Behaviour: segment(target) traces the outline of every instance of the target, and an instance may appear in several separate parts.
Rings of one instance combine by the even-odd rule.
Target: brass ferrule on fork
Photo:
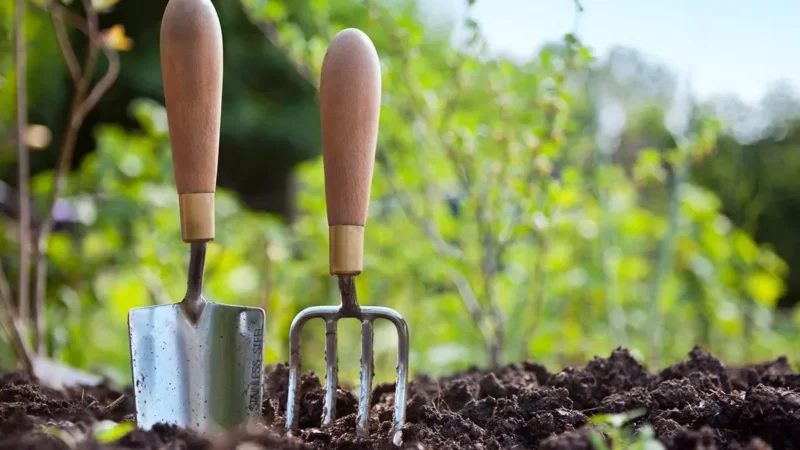
[[[214,193],[191,193],[187,194],[179,194],[179,201],[182,236],[183,241],[189,243],[207,242],[214,239],[215,229],[214,215],[215,211]]]
[[[361,273],[363,269],[364,231],[364,227],[355,225],[334,225],[329,227],[330,271],[331,275],[357,275]]]

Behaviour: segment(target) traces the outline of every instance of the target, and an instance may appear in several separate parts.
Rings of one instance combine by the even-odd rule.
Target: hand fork
[[[370,39],[360,30],[346,29],[336,35],[330,45],[323,61],[320,84],[322,145],[329,234],[330,274],[338,277],[341,302],[340,306],[318,306],[306,308],[295,316],[290,329],[290,373],[287,404],[286,427],[291,431],[298,427],[301,331],[304,324],[314,318],[324,319],[326,326],[326,389],[322,422],[323,427],[330,426],[335,418],[335,394],[338,383],[337,336],[337,321],[344,318],[354,318],[361,321],[362,348],[357,433],[361,437],[369,435],[370,402],[373,374],[373,322],[380,318],[389,320],[395,325],[398,335],[398,356],[393,435],[393,444],[401,445],[405,417],[408,368],[408,331],[406,322],[399,313],[389,308],[359,305],[356,294],[354,277],[362,272],[363,264],[364,227],[366,221],[378,131],[381,89],[380,68],[377,53]]]

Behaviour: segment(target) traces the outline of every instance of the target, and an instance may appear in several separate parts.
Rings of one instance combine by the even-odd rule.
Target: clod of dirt
[[[606,397],[615,393],[622,392],[638,387],[644,387],[648,385],[649,377],[645,368],[634,359],[627,350],[619,348],[614,350],[609,358],[594,357],[585,368],[568,368],[550,378],[548,383],[552,385],[567,388],[578,409],[582,410],[598,407]]]
[[[618,393],[611,394],[603,399],[599,407],[596,409],[597,413],[619,414],[631,411],[643,409],[648,410],[652,409],[656,403],[649,393],[646,388],[640,387],[635,387],[630,390]]]
[[[448,383],[445,387],[442,397],[443,403],[452,411],[458,411],[464,408],[465,405],[477,397],[479,386],[473,381],[460,379]]]
[[[589,420],[595,415],[643,410],[645,414],[628,424],[636,431],[649,424],[666,449],[775,450],[800,448],[800,378],[784,357],[746,367],[730,367],[698,347],[689,352],[689,358],[652,375],[624,349],[615,349],[608,358],[594,357],[586,366],[567,368],[554,374],[536,363],[524,362],[488,371],[474,368],[442,378],[419,375],[411,382],[403,438],[407,449],[547,449],[592,449]],[[148,431],[135,430],[115,442],[103,445],[92,439],[92,427],[101,420],[131,420],[134,415],[131,391],[119,392],[106,385],[94,388],[54,391],[43,388],[20,372],[0,374],[0,449],[44,449],[101,450],[114,449],[251,450],[274,449],[390,449],[395,389],[394,383],[377,384],[370,397],[371,412],[370,437],[356,436],[357,399],[350,389],[340,385],[336,395],[337,420],[328,428],[321,428],[324,390],[318,376],[308,371],[300,379],[300,428],[292,438],[284,430],[289,367],[284,363],[267,369],[264,382],[263,425],[209,439],[176,427],[160,425]]]
[[[594,450],[594,449],[585,430],[581,430],[579,431],[572,431],[566,432],[560,435],[550,437],[541,442],[539,449],[542,450]]]
[[[690,359],[673,365],[662,371],[656,383],[660,384],[661,382],[673,379],[681,379],[688,378],[696,388],[702,391],[706,391],[712,389],[721,389],[726,392],[730,392],[732,388],[730,377],[732,375],[737,375],[735,370],[730,371],[724,363],[707,352],[696,346],[692,350],[689,354]],[[745,381],[738,378],[737,383],[741,383]]]

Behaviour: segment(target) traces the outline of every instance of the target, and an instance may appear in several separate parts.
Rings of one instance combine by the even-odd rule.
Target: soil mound
[[[667,449],[800,449],[800,374],[793,371],[785,358],[745,367],[730,367],[701,348],[694,348],[686,359],[651,375],[626,349],[615,349],[608,358],[595,357],[585,366],[552,373],[534,362],[517,363],[492,371],[472,369],[446,377],[418,376],[411,382],[404,439],[406,449],[593,449],[589,435],[599,431],[591,422],[593,416],[642,410],[628,425],[635,431],[648,424]],[[291,438],[282,431],[289,371],[285,364],[267,368],[262,424],[209,440],[189,431],[170,426],[158,426],[149,431],[133,430],[112,442],[100,443],[93,434],[99,422],[132,420],[134,415],[131,391],[119,392],[106,385],[91,388],[56,391],[45,389],[22,373],[0,374],[0,449],[75,449],[79,450],[124,449],[247,450],[272,449],[390,449],[394,384],[379,384],[372,393],[371,437],[362,440],[355,435],[357,399],[350,391],[339,389],[336,398],[338,418],[329,429],[320,428],[324,391],[319,378],[311,372],[303,374],[301,388],[300,430]]]

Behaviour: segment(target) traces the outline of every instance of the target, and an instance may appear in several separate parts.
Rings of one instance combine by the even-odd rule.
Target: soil
[[[614,350],[608,358],[595,357],[585,366],[551,373],[541,365],[528,361],[491,371],[472,369],[443,378],[417,376],[411,384],[404,435],[405,449],[592,449],[589,434],[599,429],[588,423],[594,415],[642,410],[643,414],[627,423],[635,431],[648,424],[667,449],[800,449],[800,373],[793,372],[785,357],[746,367],[731,367],[697,347],[690,352],[686,360],[651,374],[624,349]],[[117,391],[108,385],[63,391],[48,390],[20,372],[0,375],[0,449],[76,449],[80,450],[133,449],[214,450],[301,449],[390,449],[394,384],[378,384],[372,395],[371,437],[362,440],[355,435],[357,398],[350,391],[339,389],[336,399],[339,418],[329,429],[320,429],[324,392],[318,377],[311,372],[302,375],[300,429],[294,438],[282,432],[289,372],[285,364],[267,369],[262,424],[211,440],[172,426],[156,426],[151,431],[133,430],[113,443],[99,444],[90,433],[97,422],[132,420],[134,415],[131,390]]]

